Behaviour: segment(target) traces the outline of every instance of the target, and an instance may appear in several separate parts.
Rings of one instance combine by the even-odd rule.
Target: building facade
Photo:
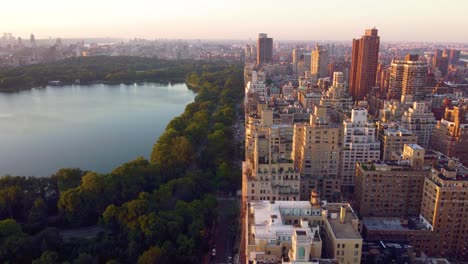
[[[416,144],[405,145],[403,153],[403,159],[398,161],[357,162],[356,167],[356,184],[354,198],[356,209],[360,217],[412,217],[419,216],[423,184],[427,172],[423,168],[425,150]]]
[[[431,148],[444,154],[452,158],[458,158],[464,165],[468,165],[468,106],[456,106],[452,108],[447,107],[444,116],[436,125],[431,136]]]
[[[264,33],[260,33],[257,42],[257,65],[259,65],[265,63],[271,63],[273,59],[273,39],[266,36],[268,35]]]
[[[457,164],[453,161],[450,161],[446,164],[433,167],[429,176],[425,179],[422,199],[421,212],[420,217],[432,231],[432,235],[426,245],[423,249],[429,256],[438,256],[454,258],[461,260],[468,261],[468,226],[467,222],[468,216],[468,172],[466,168]]]
[[[390,72],[389,87],[389,93],[391,98],[399,99],[403,96],[411,95],[415,99],[420,99],[424,97],[424,92],[423,88],[425,88],[428,71],[428,67],[426,63],[418,60],[418,55],[409,55],[408,53],[404,60],[393,60],[391,66]]]
[[[342,187],[354,186],[355,182],[355,170],[356,162],[363,162],[379,160],[380,158],[380,144],[376,139],[376,127],[374,123],[368,121],[367,109],[361,108],[354,108],[351,113],[351,118],[343,121],[343,140],[342,151],[340,161],[340,169],[341,183]]]
[[[413,102],[413,106],[406,110],[401,118],[401,125],[412,132],[417,136],[417,144],[426,149],[428,148],[432,132],[435,126],[436,122],[434,115],[426,105],[424,102]]]
[[[315,49],[312,53],[311,70],[311,75],[316,79],[328,77],[328,72],[329,56],[328,51],[323,48],[322,46],[318,45],[316,45]]]
[[[374,28],[375,29],[367,29],[361,39],[353,39],[352,56],[352,61],[350,75],[349,91],[354,101],[362,101],[375,85],[377,72],[380,38],[378,35],[378,30]]]
[[[338,171],[341,141],[341,127],[337,124],[331,122],[324,107],[315,107],[314,113],[310,115],[310,120],[309,124],[299,123],[294,125],[293,149],[292,156],[296,168],[298,168],[301,174],[301,200],[307,200],[312,190],[318,190],[322,195],[322,199],[332,200],[336,200],[340,198],[340,184]]]
[[[396,123],[390,123],[378,122],[378,140],[380,141],[381,159],[384,161],[392,159],[392,153],[402,153],[405,144],[417,144],[417,136],[412,133],[412,132]]]

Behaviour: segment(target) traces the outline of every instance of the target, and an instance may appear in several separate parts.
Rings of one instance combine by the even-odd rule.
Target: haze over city
[[[157,38],[208,39],[244,39],[255,38],[257,32],[267,32],[279,40],[348,40],[361,34],[362,28],[377,27],[384,36],[383,41],[425,41],[448,42],[467,42],[468,32],[459,29],[468,27],[468,22],[464,13],[468,8],[468,2],[463,0],[453,0],[447,5],[433,1],[406,1],[402,0],[386,1],[361,0],[355,1],[340,0],[336,1],[308,1],[296,0],[287,2],[262,0],[256,1],[215,1],[211,0],[193,1],[156,1],[138,0],[129,2],[121,0],[115,1],[106,0],[100,1],[83,0],[78,3],[67,1],[50,0],[40,1],[27,0],[23,1],[5,1],[2,5],[3,14],[0,18],[1,32],[13,32],[16,36],[27,37],[33,32],[38,39],[51,37],[74,38],[105,37],[130,38],[138,37],[151,39]]]
[[[250,0],[227,1],[223,0],[93,0],[3,0],[0,23],[0,263],[54,264],[58,263],[219,264],[468,264],[468,18],[468,0],[436,1],[424,0]]]

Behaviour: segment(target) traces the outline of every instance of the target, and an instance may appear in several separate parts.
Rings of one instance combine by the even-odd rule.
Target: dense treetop
[[[47,85],[51,81],[59,81],[63,84],[69,84],[77,82],[84,84],[88,84],[97,82],[102,83],[120,83],[147,82],[159,82],[184,81],[186,75],[196,69],[210,70],[222,65],[226,62],[212,62],[208,63],[201,61],[188,60],[176,61],[153,58],[118,56],[97,56],[93,57],[82,57],[72,58],[45,64],[38,64],[12,68],[8,68],[0,69],[0,91],[14,91]]]
[[[55,63],[45,69],[38,65],[20,69],[2,70],[0,75],[14,76],[15,71],[20,77],[27,72],[50,72],[45,75],[56,77],[65,72],[75,77],[75,70],[82,68],[91,72],[93,67],[99,68],[104,61],[113,65],[104,64],[107,70],[96,69],[97,81],[112,68],[117,72],[153,69],[165,67],[178,78],[183,74],[188,85],[198,93],[194,102],[186,106],[185,112],[172,120],[154,146],[150,160],[141,158],[125,163],[107,174],[102,174],[74,169],[62,169],[48,178],[19,177],[5,176],[0,179],[0,262],[25,263],[200,263],[202,254],[208,250],[207,240],[216,214],[217,203],[214,195],[219,192],[235,192],[240,186],[240,169],[234,160],[239,160],[240,150],[233,140],[232,126],[236,119],[236,107],[242,99],[242,67],[220,62],[211,64],[191,61],[169,62],[140,58],[102,58],[73,59]],[[96,238],[64,240],[60,234],[60,230],[88,226],[99,226],[103,230]],[[63,66],[59,73],[54,73],[51,68]],[[39,76],[32,75],[31,79],[39,80]]]

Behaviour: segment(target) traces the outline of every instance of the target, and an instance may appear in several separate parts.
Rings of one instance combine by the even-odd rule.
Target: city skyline
[[[378,27],[384,41],[437,42],[453,42],[462,43],[468,41],[468,33],[457,29],[468,26],[468,20],[464,19],[463,13],[468,7],[467,1],[456,0],[452,4],[458,8],[449,9],[451,15],[443,15],[445,19],[435,19],[441,16],[441,11],[435,3],[397,0],[383,4],[367,0],[352,1],[340,1],[331,3],[315,1],[292,1],[286,5],[278,1],[267,2],[263,0],[252,3],[244,0],[226,3],[219,1],[204,0],[200,1],[173,1],[166,3],[137,0],[128,6],[124,1],[104,1],[94,2],[83,0],[78,7],[62,1],[50,0],[41,2],[31,1],[8,2],[2,5],[6,11],[0,18],[1,32],[12,32],[17,36],[24,38],[32,33],[39,39],[51,37],[74,38],[106,37],[113,38],[132,38],[136,37],[150,39],[159,38],[178,39],[254,39],[259,32],[266,32],[276,40],[320,40],[341,41],[358,37],[364,28]]]

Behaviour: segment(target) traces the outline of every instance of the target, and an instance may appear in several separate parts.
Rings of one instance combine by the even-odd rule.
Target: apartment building
[[[401,118],[401,125],[412,132],[417,136],[417,144],[426,149],[429,148],[430,137],[435,126],[436,122],[434,115],[429,108],[424,102],[413,102],[412,107],[408,108],[404,113]]]
[[[423,168],[425,154],[425,150],[418,145],[414,144],[404,144],[403,159],[396,161],[386,161],[358,162],[356,165],[356,184],[354,196],[355,208],[360,217],[412,217],[419,216],[423,183],[428,171]]]
[[[327,114],[327,109],[324,107],[315,107],[314,113],[310,115],[310,121],[308,124],[298,123],[294,125],[294,131],[292,157],[296,168],[298,168],[301,174],[301,200],[307,200],[312,190],[318,190],[322,195],[322,199],[333,200],[338,200],[340,197],[340,184],[338,170],[341,142],[342,138],[341,133],[341,127],[337,124],[331,122]]]
[[[346,188],[353,187],[355,183],[355,177],[356,169],[355,171],[356,162],[364,162],[378,160],[380,159],[380,144],[376,138],[376,125],[368,120],[367,110],[363,108],[354,108],[351,113],[351,117],[343,122],[343,142],[340,160],[340,172],[342,188]]]

